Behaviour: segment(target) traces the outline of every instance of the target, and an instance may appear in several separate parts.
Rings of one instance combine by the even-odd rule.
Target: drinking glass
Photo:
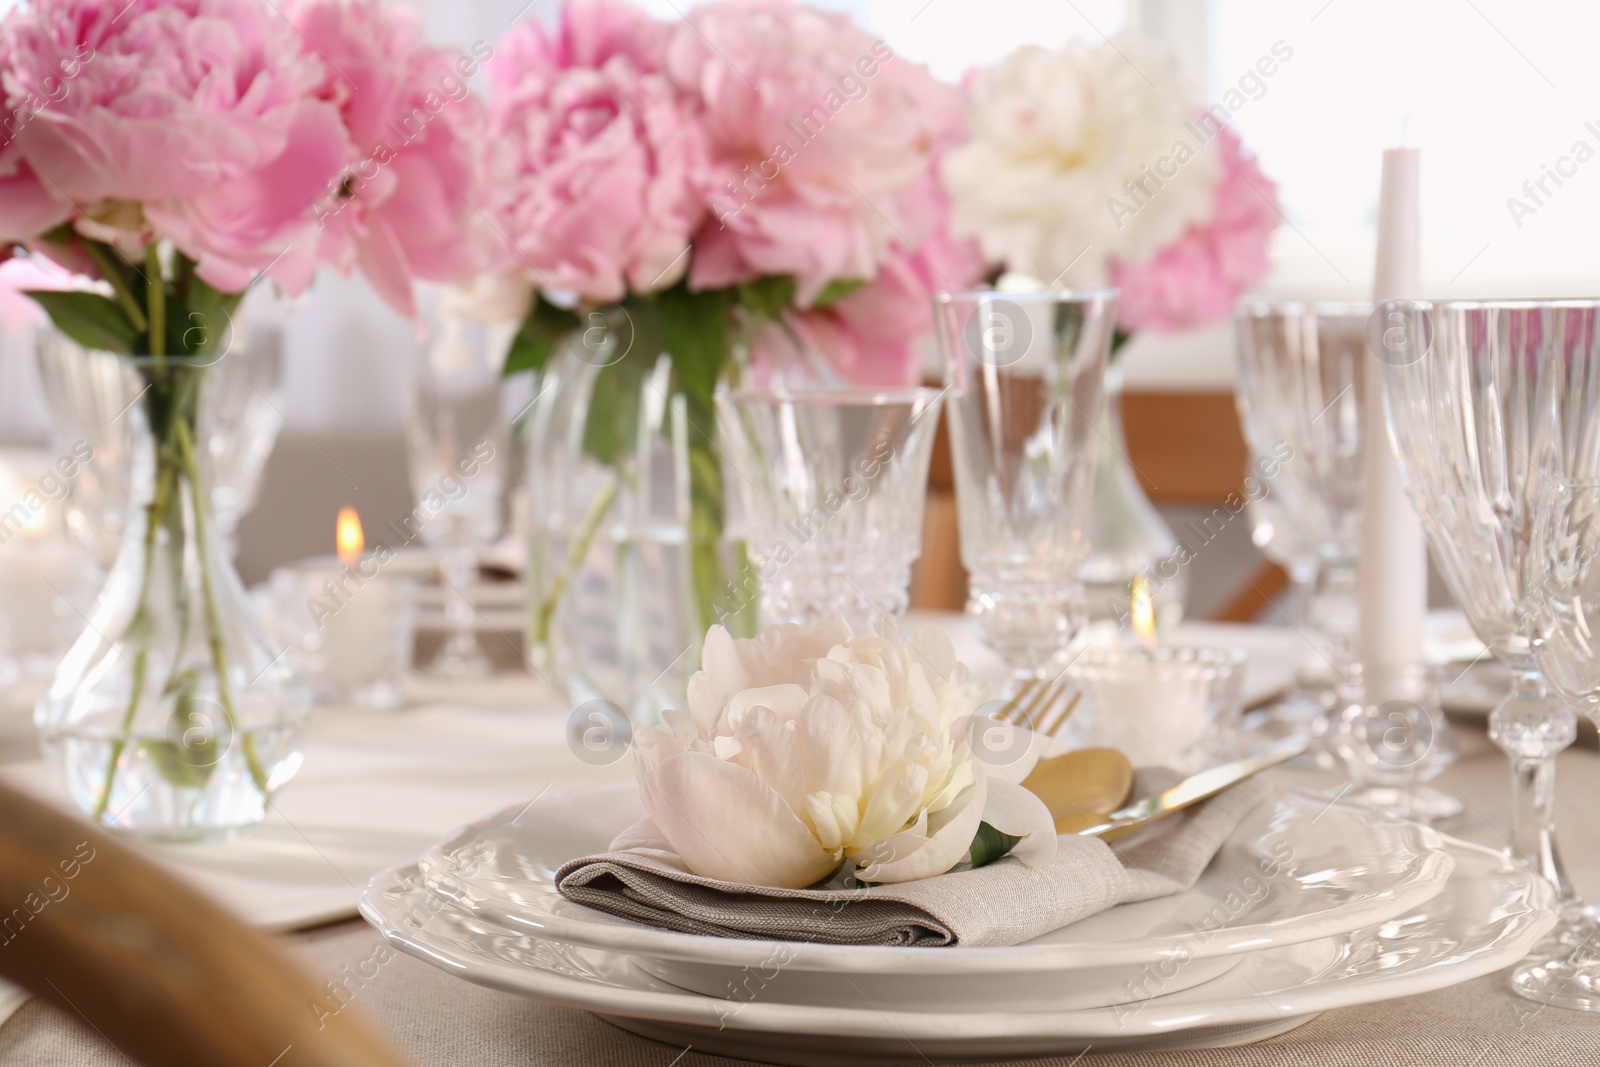
[[[1551,691],[1583,710],[1600,726],[1600,481],[1563,482],[1553,479],[1540,495],[1526,568],[1534,657]],[[1563,910],[1562,920],[1540,951],[1513,971],[1512,986],[1525,997],[1566,1007],[1600,1011],[1600,925],[1586,908],[1571,906]]]
[[[920,553],[929,466],[937,428],[940,393],[930,388],[872,391],[823,390],[792,393],[739,389],[722,392],[717,399],[729,466],[744,510],[740,524],[750,562],[758,578],[762,613],[767,622],[815,623],[841,614],[857,633],[867,632],[880,616],[900,617],[908,607],[911,567]]]
[[[946,365],[949,420],[962,558],[971,575],[968,612],[975,616],[985,641],[1005,659],[1014,689],[1037,678],[1053,677],[1086,617],[1079,571],[1087,555],[1098,417],[1102,409],[1104,375],[1114,324],[1117,291],[1109,290],[1018,292],[980,291],[938,293],[935,298],[939,344]]]
[[[1559,482],[1594,479],[1600,471],[1600,300],[1531,300],[1527,301],[1390,302],[1380,307],[1382,334],[1371,347],[1382,371],[1389,434],[1400,461],[1404,480],[1423,521],[1435,562],[1482,642],[1514,673],[1511,693],[1489,716],[1490,737],[1512,761],[1513,845],[1556,885],[1564,908],[1571,915],[1579,905],[1555,843],[1553,780],[1556,754],[1575,739],[1574,710],[1550,698],[1532,646],[1538,597],[1528,564],[1537,502]],[[1558,971],[1550,970],[1546,982],[1520,982],[1517,991],[1530,998],[1559,1004],[1572,993]],[[1519,971],[1549,966],[1563,950],[1541,945]]]
[[[1281,504],[1269,490],[1258,498],[1246,501],[1246,511],[1251,527],[1251,541],[1267,559],[1284,568],[1290,580],[1290,591],[1284,606],[1284,616],[1291,626],[1305,628],[1312,620],[1309,601],[1314,592],[1320,568],[1320,561],[1315,551],[1299,537],[1299,528],[1286,513]]]
[[[407,384],[409,474],[418,505],[414,514],[424,543],[439,553],[449,637],[426,671],[437,678],[473,678],[488,675],[492,668],[476,637],[476,609],[470,596],[479,550],[492,543],[502,527],[502,499],[511,460],[510,428],[518,388],[501,386],[507,338],[499,327],[456,317],[440,310],[431,317],[427,340],[416,350]]]
[[[1355,683],[1356,572],[1362,490],[1362,382],[1366,351],[1365,330],[1373,309],[1366,303],[1246,303],[1236,310],[1240,384],[1237,396],[1241,419],[1255,462],[1277,469],[1270,486],[1275,518],[1281,520],[1289,539],[1307,547],[1318,562],[1309,611],[1311,638],[1318,654],[1308,662],[1302,682],[1320,687],[1324,709],[1331,710],[1337,702],[1337,688]]]

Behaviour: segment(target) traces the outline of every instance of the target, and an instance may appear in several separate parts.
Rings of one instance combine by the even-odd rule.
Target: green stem
[[[211,581],[205,515],[210,503],[203,498],[202,484],[195,458],[192,434],[186,420],[180,415],[177,419],[175,429],[186,477],[189,483],[194,515],[194,533],[200,572],[202,598],[207,624],[207,637],[217,681],[219,699],[232,734],[240,738],[244,757],[252,779],[265,801],[270,801],[269,780],[255,750],[253,737],[241,730],[234,705],[219,617]]]
[[[136,329],[142,332],[147,329],[148,323],[144,312],[132,291],[124,284],[122,272],[110,258],[111,253],[107,246],[95,241],[87,241],[82,245],[87,253],[112,287],[123,309]]]
[[[176,470],[158,460],[158,470],[154,496],[148,508],[144,542],[146,565],[142,577],[135,611],[128,628],[130,632],[148,623],[147,603],[150,586],[156,537],[176,484]],[[148,643],[142,643],[134,658],[132,690],[119,734],[113,741],[101,789],[92,816],[93,822],[100,823],[106,812],[114,784],[116,769],[123,753],[144,691],[148,661]]]
[[[164,286],[157,242],[151,241],[145,244],[145,275],[149,324],[149,348],[151,356],[160,357],[165,353],[165,319]]]
[[[599,527],[618,496],[620,475],[607,480],[586,513],[568,548],[565,561],[535,613],[533,640],[535,647],[548,648],[552,623],[561,600],[572,579],[581,567]]]

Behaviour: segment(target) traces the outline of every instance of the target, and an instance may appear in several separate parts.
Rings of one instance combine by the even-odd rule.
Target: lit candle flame
[[[353,507],[346,506],[341,508],[338,514],[336,525],[336,549],[339,560],[346,566],[354,565],[360,558],[365,546],[363,530],[358,514]]]
[[[1149,582],[1145,576],[1139,574],[1131,581],[1131,623],[1141,645],[1148,650],[1153,650],[1156,646],[1155,615]]]
[[[20,531],[24,537],[30,540],[38,540],[44,537],[49,531],[49,517],[48,509],[41,505],[37,511],[30,513],[21,526]]]

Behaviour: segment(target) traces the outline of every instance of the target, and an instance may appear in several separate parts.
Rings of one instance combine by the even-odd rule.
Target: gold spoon
[[[1040,761],[1021,784],[1042,799],[1054,819],[1057,834],[1070,834],[1105,822],[1108,814],[1117,810],[1124,804],[1132,788],[1133,768],[1125,755],[1113,748],[1091,747],[1072,751]]]

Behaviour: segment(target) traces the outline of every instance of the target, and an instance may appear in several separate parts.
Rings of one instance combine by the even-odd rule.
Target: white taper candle
[[[1374,354],[1365,374],[1365,412],[1364,499],[1360,537],[1359,578],[1360,629],[1357,646],[1369,704],[1415,695],[1390,689],[1395,666],[1420,663],[1427,604],[1427,554],[1421,523],[1402,485],[1399,466],[1386,427],[1383,403],[1381,366]],[[1419,149],[1395,148],[1384,151],[1373,301],[1420,298]]]

